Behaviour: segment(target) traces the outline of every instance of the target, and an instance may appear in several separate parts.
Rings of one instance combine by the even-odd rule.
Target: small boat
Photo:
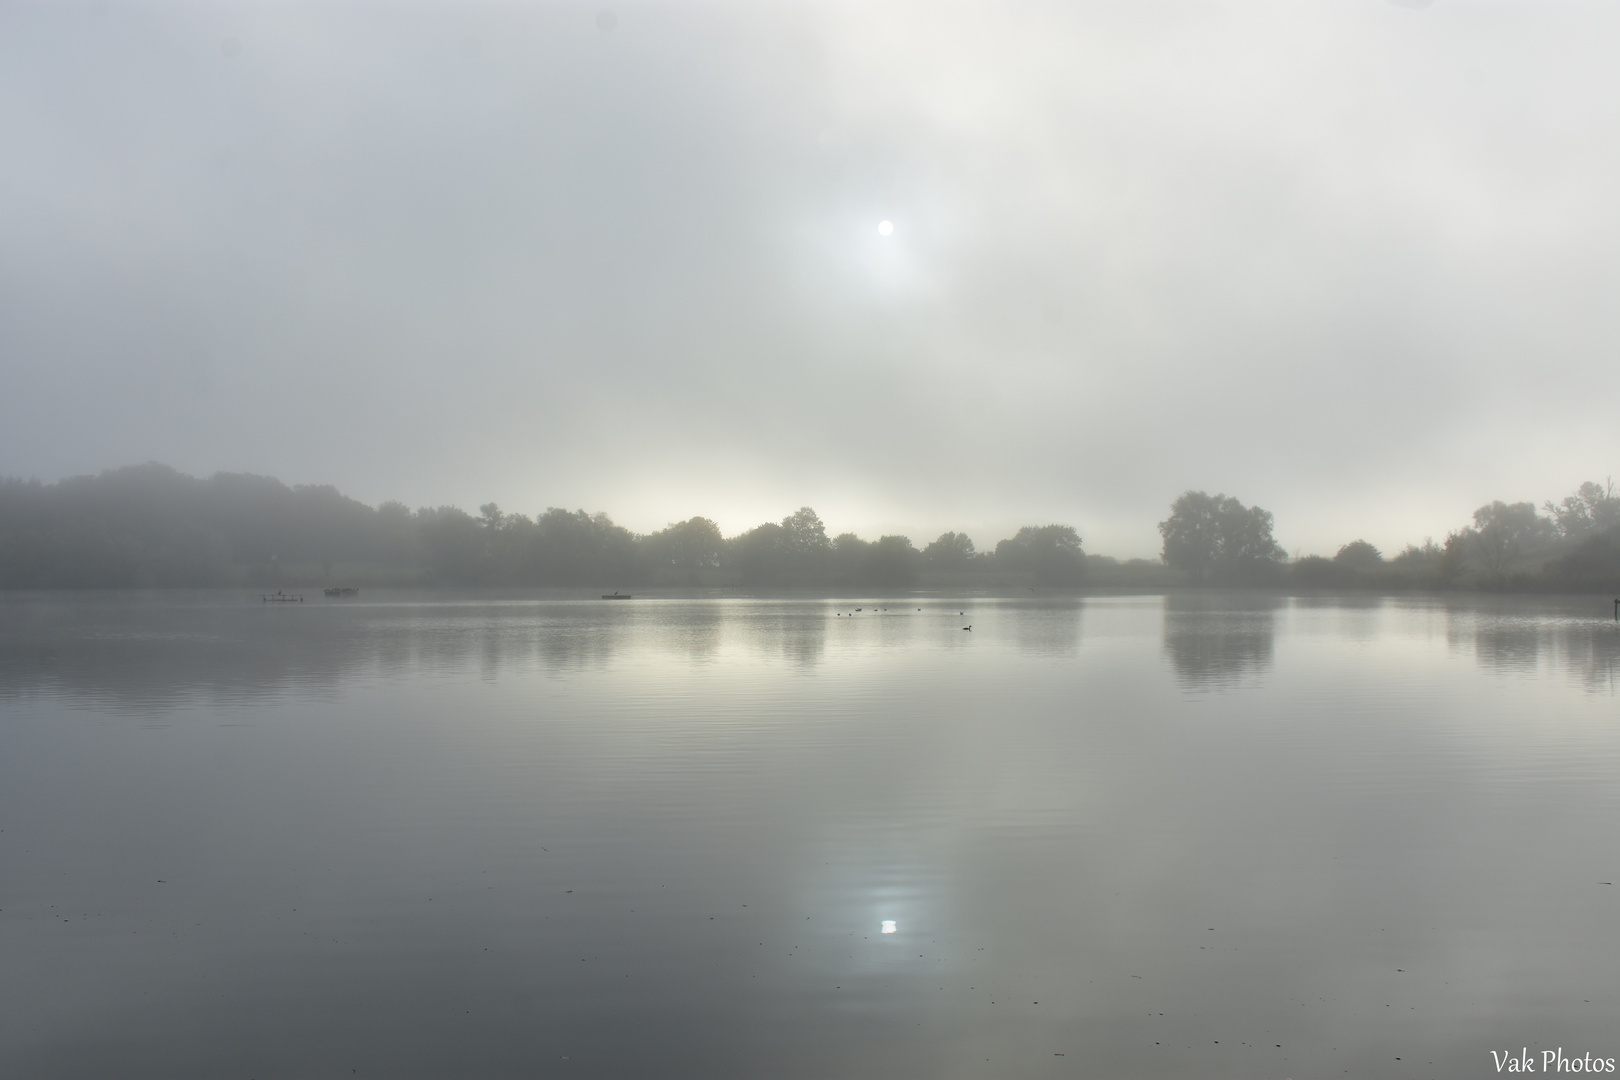
[[[360,592],[359,587],[330,587],[324,589],[324,595],[328,597],[349,597],[358,596]]]
[[[612,594],[603,594],[601,598],[604,600],[628,600],[632,598],[632,594],[622,594],[616,591]]]
[[[303,602],[304,598],[300,595],[287,594],[279,590],[274,594],[266,594],[261,596],[262,601],[267,602]]]

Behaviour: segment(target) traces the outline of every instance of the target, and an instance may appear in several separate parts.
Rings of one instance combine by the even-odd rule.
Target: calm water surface
[[[1620,759],[1620,632],[1600,599],[1307,599],[1241,594],[1035,600],[631,600],[401,594],[273,607],[238,592],[0,597],[0,1074],[22,1077],[1461,1077],[1494,1075],[1492,1048],[1619,1055]]]

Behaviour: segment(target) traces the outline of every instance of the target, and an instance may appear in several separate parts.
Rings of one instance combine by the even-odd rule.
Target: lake
[[[272,606],[245,592],[0,594],[0,1069],[12,1077],[1460,1077],[1496,1075],[1491,1050],[1620,1056],[1620,634],[1608,597],[1291,597],[1242,592],[1070,598],[644,599],[367,590],[360,598]]]

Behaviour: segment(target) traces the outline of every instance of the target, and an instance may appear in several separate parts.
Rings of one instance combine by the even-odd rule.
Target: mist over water
[[[1587,600],[1534,598],[1304,599],[1245,592],[1090,598],[602,601],[549,593],[399,593],[277,607],[225,592],[6,595],[0,634],[0,854],[8,868],[0,925],[2,1054],[29,1076],[164,1076],[248,1069],[250,1075],[909,1076],[1476,1075],[1500,1042],[1605,1051],[1615,1008],[1612,843],[1620,744],[1613,722],[1620,630]]]

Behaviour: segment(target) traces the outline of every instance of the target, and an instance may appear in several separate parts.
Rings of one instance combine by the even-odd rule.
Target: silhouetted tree
[[[1013,537],[999,542],[995,550],[997,565],[1013,571],[1031,573],[1036,583],[1050,585],[1076,585],[1084,578],[1084,558],[1081,539],[1073,527],[1065,525],[1048,525],[1037,527],[1025,526]]]
[[[1543,545],[1556,536],[1556,527],[1546,519],[1539,517],[1533,504],[1526,502],[1511,504],[1496,501],[1474,511],[1475,528],[1470,549],[1487,573],[1498,578],[1528,550]]]
[[[801,562],[801,571],[810,573],[831,548],[823,522],[812,508],[806,506],[783,519],[784,539],[789,549]]]
[[[1447,534],[1437,566],[1437,573],[1442,581],[1451,582],[1459,578],[1465,568],[1467,552],[1474,530],[1465,528]]]
[[[1423,545],[1408,544],[1405,548],[1390,561],[1394,563],[1409,564],[1421,564],[1432,561],[1440,556],[1443,549],[1430,538],[1426,538]]]
[[[418,563],[421,558],[421,549],[417,534],[417,523],[409,507],[399,501],[388,501],[379,505],[376,512],[378,539],[372,558],[383,563],[403,566]]]
[[[791,564],[791,553],[785,537],[786,530],[779,523],[767,522],[727,540],[727,562],[744,584],[753,585],[778,583],[789,575]]]
[[[699,584],[704,573],[719,567],[725,546],[720,529],[711,519],[694,517],[686,521],[672,524],[661,531],[650,535],[643,542],[654,565],[671,571],[678,580],[686,584]]]
[[[547,585],[585,585],[602,586],[626,584],[634,580],[637,554],[634,535],[617,525],[604,512],[592,515],[583,510],[571,511],[553,507],[546,510],[534,523],[530,562],[535,583]]]
[[[846,532],[832,539],[829,559],[829,581],[840,586],[852,586],[860,583],[865,579],[867,557],[872,545],[855,534]]]
[[[957,572],[967,569],[972,563],[976,554],[973,542],[965,533],[947,532],[942,534],[922,551],[923,562],[929,569],[944,572]]]
[[[1616,495],[1612,477],[1604,485],[1589,481],[1581,484],[1576,493],[1555,504],[1549,501],[1543,505],[1559,532],[1566,539],[1579,539],[1591,533],[1620,525],[1620,495]]]
[[[1400,577],[1411,580],[1426,577],[1437,578],[1441,576],[1441,567],[1444,556],[1444,549],[1430,538],[1426,538],[1423,545],[1408,544],[1402,551],[1389,561],[1391,567]]]
[[[745,583],[802,586],[818,583],[825,578],[832,546],[826,536],[825,526],[812,508],[804,507],[787,517],[779,524],[767,523],[736,537],[728,545],[733,563]]]
[[[1333,562],[1339,566],[1351,571],[1364,573],[1376,570],[1383,566],[1385,561],[1379,549],[1367,541],[1358,539],[1342,546],[1334,557]]]
[[[1620,590],[1620,526],[1599,530],[1588,530],[1569,552],[1550,561],[1547,570],[1550,579],[1562,587],[1599,588],[1606,590]]]
[[[1273,515],[1258,507],[1245,507],[1237,499],[1220,494],[1212,496],[1200,491],[1187,491],[1172,504],[1170,517],[1158,525],[1163,539],[1162,560],[1169,566],[1187,573],[1196,581],[1256,579],[1271,573],[1286,555],[1272,536]]]
[[[1318,555],[1304,556],[1291,565],[1290,574],[1295,583],[1309,587],[1322,587],[1338,584],[1343,576],[1343,568],[1337,565],[1334,561]]]
[[[873,585],[888,588],[898,588],[912,586],[917,578],[920,555],[908,537],[897,535],[885,535],[871,545],[865,553],[865,578]]]
[[[436,579],[447,582],[487,582],[489,570],[484,527],[464,511],[452,506],[442,506],[435,508],[421,508],[416,515],[418,532],[431,572]]]

